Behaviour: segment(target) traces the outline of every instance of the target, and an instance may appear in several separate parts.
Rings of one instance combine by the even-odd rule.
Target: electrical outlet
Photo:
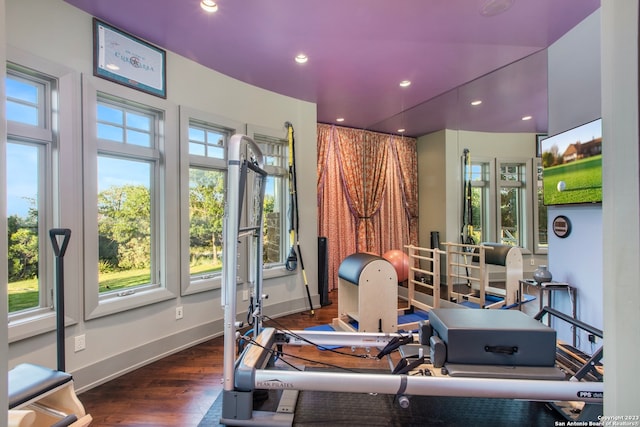
[[[75,337],[74,346],[74,351],[77,352],[84,350],[85,350],[86,346],[86,339],[84,334]]]
[[[242,293],[242,299],[243,301],[247,301],[249,298],[249,291],[247,290],[243,290]]]
[[[530,265],[533,266],[535,265],[535,260],[532,256],[530,259]]]
[[[183,307],[181,306],[177,307],[176,306],[176,310],[175,314],[176,320],[179,320],[183,318]]]

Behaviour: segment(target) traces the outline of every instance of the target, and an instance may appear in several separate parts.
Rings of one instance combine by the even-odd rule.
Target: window
[[[226,185],[226,150],[229,139],[242,125],[234,121],[181,107],[181,146],[180,151],[182,176],[180,185],[181,189],[182,233],[182,295],[221,287],[222,269],[222,239]]]
[[[476,159],[472,164],[471,172],[473,237],[476,243],[487,242],[498,242],[504,244],[518,246],[531,250],[538,250],[543,236],[546,241],[546,210],[542,204],[536,202],[541,196],[541,176],[533,176],[531,161],[521,160],[510,161],[498,159]],[[539,235],[534,239],[530,238],[533,229],[539,229]],[[528,182],[536,182],[537,188],[529,187]],[[541,224],[538,228],[536,221]]]
[[[8,309],[11,320],[18,320],[46,313],[51,313],[53,285],[53,262],[49,245],[48,230],[53,227],[53,188],[54,174],[53,153],[56,148],[56,136],[52,128],[53,107],[51,94],[57,86],[56,80],[14,64],[8,64],[5,83],[6,91],[6,115],[8,123],[8,135],[6,149],[6,171],[8,267]]]
[[[535,253],[542,253],[548,251],[547,218],[547,208],[544,204],[543,199],[543,168],[541,162],[539,158],[533,163],[536,170],[536,190],[533,199],[535,208],[534,227],[534,245]]]
[[[526,223],[525,208],[527,207],[525,190],[526,188],[526,169],[525,164],[519,163],[500,163],[498,176],[499,206],[498,224],[497,228],[500,232],[498,239],[498,243],[516,246],[527,247],[526,242]]]
[[[159,278],[156,273],[160,270],[157,255],[154,250],[157,233],[158,202],[159,196],[156,184],[160,157],[155,129],[161,117],[157,112],[124,104],[100,95],[97,106],[97,138],[98,142],[97,177],[98,191],[97,200],[98,252],[98,285],[100,295],[125,295],[142,286],[158,286]]]
[[[136,93],[137,103],[130,100],[131,91],[127,88],[97,79],[85,78],[83,82],[84,136],[84,166],[85,312],[87,318],[99,317],[174,297],[178,285],[175,279],[167,280],[177,272],[177,248],[167,243],[177,241],[177,233],[169,226],[168,215],[176,222],[178,214],[172,210],[177,204],[177,144],[166,137],[175,125],[167,101]]]
[[[474,242],[478,244],[484,241],[488,241],[487,237],[490,233],[491,204],[490,201],[490,163],[485,162],[479,163],[472,163],[470,180],[471,186],[471,214],[473,230],[472,237]]]
[[[288,140],[259,133],[254,133],[253,138],[263,151],[264,161],[264,169],[268,174],[266,182],[263,210],[264,244],[263,260],[265,268],[281,266],[285,263],[288,252],[288,232],[291,225],[291,217],[295,213],[286,211],[290,205],[288,201],[289,190],[288,167]]]

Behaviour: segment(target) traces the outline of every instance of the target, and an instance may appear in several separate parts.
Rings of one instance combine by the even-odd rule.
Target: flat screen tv
[[[600,118],[574,128],[546,138],[541,141],[541,147],[543,171],[543,198],[545,206],[592,203],[602,203],[602,122]]]

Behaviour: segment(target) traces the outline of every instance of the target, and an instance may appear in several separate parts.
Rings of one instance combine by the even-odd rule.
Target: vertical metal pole
[[[63,260],[72,230],[67,229],[51,229],[49,233],[56,260],[56,281],[55,290],[56,300],[55,304],[56,310],[56,324],[57,346],[57,371],[65,371],[65,363],[66,359],[65,352],[65,317],[64,294],[64,264]],[[63,236],[63,240],[61,245],[58,244],[58,236]]]
[[[236,334],[235,324],[236,318],[236,287],[238,235],[239,201],[238,192],[240,172],[240,153],[241,137],[235,135],[230,139],[227,154],[228,162],[224,221],[223,244],[223,256],[221,302],[224,310],[223,389],[231,392],[234,388],[234,369]]]
[[[231,137],[227,150],[227,163],[228,161],[224,226],[222,284],[221,302],[224,309],[224,340],[223,363],[223,390],[229,392],[234,391],[234,375],[236,344],[237,293],[236,286],[240,209],[239,191],[241,158],[248,144],[256,158],[257,166],[262,169],[263,163],[263,158],[261,150],[255,142],[247,136],[236,134]],[[258,258],[255,269],[256,290],[261,292],[262,272],[262,227],[260,227],[256,249]],[[256,294],[257,304],[261,304],[261,294]]]

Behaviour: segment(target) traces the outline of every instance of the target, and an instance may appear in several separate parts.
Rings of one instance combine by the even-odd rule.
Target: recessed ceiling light
[[[399,83],[399,85],[402,87],[409,87],[407,86],[411,85],[411,81],[407,80],[404,80]]]
[[[304,54],[299,54],[295,57],[295,61],[300,64],[303,64],[307,62],[308,61],[308,57]]]
[[[212,13],[217,11],[218,9],[218,5],[212,0],[201,0],[200,4],[201,8],[207,12]]]
[[[487,17],[495,16],[507,11],[513,6],[514,0],[486,0],[480,9],[480,15]]]
[[[470,104],[473,106],[477,106],[481,104],[482,104],[482,100],[474,100],[473,102],[472,100]]]
[[[527,121],[532,119],[532,116],[530,115],[526,115],[528,116],[523,116],[522,119],[523,121]]]
[[[397,130],[399,134],[400,133],[403,133],[407,130],[403,128],[401,128]]]
[[[343,122],[345,119],[342,117],[340,117],[336,119],[336,122]]]

